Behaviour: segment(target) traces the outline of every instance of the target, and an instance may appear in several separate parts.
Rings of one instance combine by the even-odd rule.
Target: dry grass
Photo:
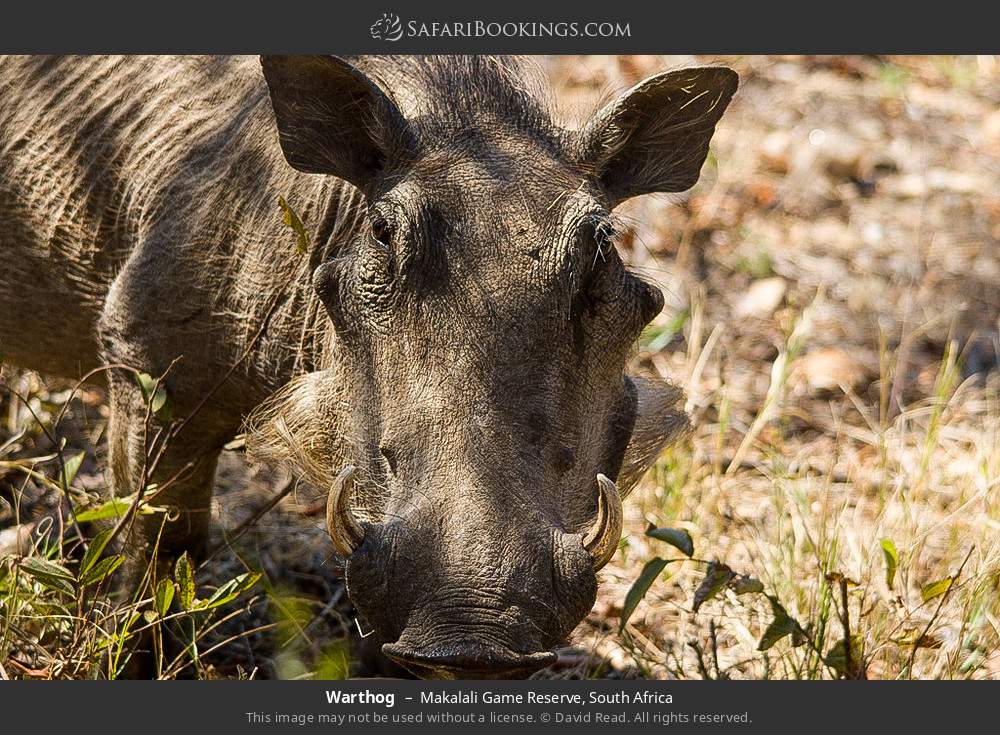
[[[681,381],[696,428],[690,441],[669,451],[630,502],[627,540],[577,641],[631,676],[816,678],[845,675],[821,660],[844,635],[840,578],[848,577],[848,626],[863,650],[864,674],[870,678],[994,678],[1000,670],[998,515],[1000,380],[995,368],[1000,347],[1000,115],[997,111],[1000,67],[995,58],[748,58],[723,59],[741,72],[741,90],[716,135],[714,155],[695,190],[670,209],[654,197],[631,203],[634,237],[625,245],[633,266],[662,285],[672,306],[645,335],[635,365]],[[706,565],[689,561],[668,564],[620,636],[615,623],[627,591],[647,560],[682,554],[642,534],[647,523],[689,530],[700,558],[720,560],[757,579],[810,634],[811,642],[793,648],[790,635],[765,653],[757,645],[774,615],[767,596],[725,593],[693,613],[692,602]],[[576,97],[567,107],[587,110],[607,87],[622,87],[657,69],[718,59],[585,58],[555,61],[553,71]],[[889,587],[882,539],[895,546],[899,566]],[[948,593],[924,600],[924,586],[956,575]]]
[[[795,371],[772,371],[770,419],[742,431],[726,425],[727,384],[722,380],[707,387],[696,410],[712,407],[722,421],[703,421],[690,441],[670,450],[634,497],[628,514],[629,528],[620,556],[608,571],[590,631],[580,639],[615,665],[650,677],[815,678],[844,675],[821,659],[844,635],[839,574],[847,578],[849,625],[862,650],[853,652],[868,678],[994,678],[1000,671],[1000,546],[997,486],[1000,482],[1000,409],[996,381],[987,389],[970,379],[959,385],[954,348],[940,364],[932,394],[912,404],[890,421],[846,391],[824,403],[796,396],[783,377]],[[671,565],[656,582],[621,635],[608,630],[642,564],[658,556],[683,557],[676,549],[642,535],[647,524],[686,529],[694,539],[697,556],[722,560],[737,572],[755,576],[815,638],[815,645],[792,646],[791,636],[764,653],[757,646],[774,614],[764,594],[737,595],[727,590],[694,613],[692,599],[706,566],[690,560]],[[891,541],[899,561],[890,588],[884,538]],[[953,587],[929,585],[954,576]],[[892,366],[894,353],[884,353],[885,364]]]

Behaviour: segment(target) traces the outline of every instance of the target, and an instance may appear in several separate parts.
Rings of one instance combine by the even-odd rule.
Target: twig
[[[951,577],[952,581],[943,594],[931,618],[921,633],[915,640],[907,665],[907,674],[908,678],[912,678],[913,667],[916,655],[920,647],[918,643],[925,639],[936,620],[943,606],[947,600],[961,575],[964,568],[976,547],[971,546],[966,556],[962,562],[955,575]]]
[[[69,512],[69,517],[72,525],[85,550],[88,545],[77,521],[75,510],[69,500],[68,484],[66,480],[65,463],[63,455],[63,445],[58,441],[56,436],[46,427],[27,400],[16,391],[11,388],[10,393],[18,398],[31,415],[48,440],[56,449],[56,455],[59,465],[60,475],[59,484],[61,491],[59,499],[60,508],[65,501]],[[59,525],[59,537],[58,542],[61,555],[64,534],[63,517],[61,511],[58,515]]]
[[[200,569],[209,561],[214,558],[217,553],[238,539],[272,509],[298,485],[295,480],[291,478],[286,480],[275,495],[269,501],[236,527],[233,534],[226,536],[223,541],[211,549],[199,566]]]
[[[688,640],[688,646],[694,650],[699,671],[699,672],[704,680],[713,680],[705,665],[701,648],[697,640]]]
[[[716,679],[721,679],[728,678],[720,670],[718,655],[718,649],[717,632],[715,620],[713,618],[710,622],[710,638],[713,663],[716,675]]]
[[[845,678],[849,679],[854,678],[854,670],[852,664],[852,655],[851,634],[849,610],[848,585],[846,576],[840,575],[839,584],[841,596],[841,604],[842,610],[841,619],[844,635]],[[859,660],[859,671],[861,667],[861,663]]]

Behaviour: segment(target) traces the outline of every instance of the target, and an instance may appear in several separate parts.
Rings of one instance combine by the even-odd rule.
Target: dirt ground
[[[750,57],[557,57],[540,59],[562,119],[579,122],[603,99],[658,71],[690,64],[725,63],[741,73],[741,89],[720,125],[700,183],[685,195],[641,197],[619,209],[627,233],[620,249],[635,271],[663,287],[668,306],[638,344],[632,368],[669,377],[684,386],[695,430],[663,458],[626,504],[627,529],[621,552],[603,573],[597,605],[543,677],[804,677],[835,675],[838,669],[783,641],[767,652],[757,646],[775,611],[766,597],[724,591],[695,611],[692,599],[706,566],[691,559],[667,566],[619,633],[625,595],[647,561],[681,554],[642,534],[647,524],[684,528],[694,538],[697,559],[717,559],[755,578],[828,648],[841,632],[836,573],[851,580],[847,596],[870,678],[906,676],[995,678],[1000,674],[1000,541],[1000,371],[1000,58]],[[232,618],[216,635],[238,637],[210,658],[213,676],[312,676],[361,638],[322,527],[322,498],[299,487],[216,558],[198,577],[206,586],[254,566],[268,581],[248,613]],[[287,478],[246,462],[238,446],[224,454],[213,509],[215,543],[223,543]],[[77,482],[87,489],[100,489],[105,456],[102,395],[94,388],[71,406],[69,446],[88,451]],[[31,419],[25,407],[3,395],[0,459],[44,453],[47,440],[36,432],[18,436]],[[66,401],[66,384],[4,367],[3,384],[23,394],[43,420]],[[14,532],[13,493],[23,491],[19,520],[38,519],[51,509],[52,497],[0,473],[0,535]],[[899,550],[898,575],[886,579],[883,538]],[[925,599],[927,584],[951,576],[955,591]]]

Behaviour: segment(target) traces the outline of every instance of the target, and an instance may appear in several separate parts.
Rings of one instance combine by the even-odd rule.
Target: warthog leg
[[[110,462],[112,469],[112,492],[119,497],[133,497],[144,486],[148,504],[155,512],[137,514],[124,535],[122,546],[126,557],[121,594],[131,599],[150,594],[156,582],[170,576],[178,557],[186,551],[195,565],[207,546],[213,479],[221,446],[195,422],[173,437],[159,455],[159,443],[150,441],[158,430],[165,431],[155,420],[148,422],[145,402],[131,375],[116,375],[111,381],[111,417],[109,427]],[[124,673],[129,678],[151,678],[159,673],[149,639],[137,640],[132,660]],[[161,661],[165,664],[182,650],[164,637],[165,650],[161,652]]]

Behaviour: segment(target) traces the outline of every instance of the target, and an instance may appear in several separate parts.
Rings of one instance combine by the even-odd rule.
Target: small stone
[[[772,171],[783,174],[789,171],[789,151],[791,140],[789,133],[783,130],[777,130],[768,134],[760,144],[760,156],[763,167]]]
[[[984,122],[983,129],[985,137],[987,141],[995,151],[1000,152],[1000,110],[996,110],[987,116]]]
[[[4,557],[10,555],[24,555],[29,553],[32,545],[32,533],[37,525],[33,522],[30,522],[4,529],[0,533],[0,557]]]
[[[828,131],[819,147],[821,148],[821,155],[828,173],[835,178],[844,179],[852,179],[859,177],[861,165],[861,147],[853,137],[839,132],[832,132]]]
[[[786,281],[780,277],[772,277],[757,280],[753,282],[737,303],[734,312],[736,318],[757,317],[770,317],[783,301],[787,288]]]
[[[862,229],[862,236],[866,244],[873,247],[878,245],[885,239],[885,230],[883,225],[879,222],[868,222]]]
[[[918,174],[903,174],[886,177],[879,187],[887,194],[902,198],[922,198],[928,195],[930,188],[924,177]]]
[[[864,384],[868,376],[868,372],[864,365],[854,358],[845,350],[839,348],[827,347],[808,353],[798,360],[795,371],[799,379],[814,391],[836,391],[842,386],[847,388],[856,389]]]
[[[934,190],[949,191],[961,194],[972,194],[978,192],[989,192],[988,184],[975,175],[963,172],[939,168],[929,170],[927,177],[927,183]]]

